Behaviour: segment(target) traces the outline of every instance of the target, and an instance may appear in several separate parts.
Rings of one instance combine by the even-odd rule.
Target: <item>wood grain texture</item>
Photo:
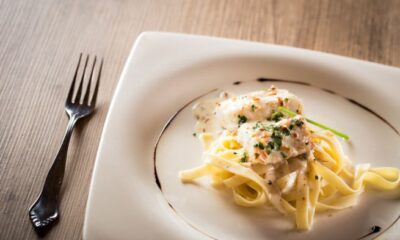
[[[87,123],[77,129],[72,138],[62,193],[61,212],[62,216],[57,226],[47,235],[46,239],[81,239],[84,213],[92,170],[102,128],[110,101],[125,61],[133,43],[140,32],[150,30],[181,32],[280,44],[318,50],[400,67],[400,1],[361,0],[357,1],[345,0],[299,0],[295,1],[285,0],[153,0],[149,1],[131,0],[62,0],[58,1],[48,0],[27,1],[21,0],[0,1],[0,239],[36,239],[35,234],[28,220],[27,210],[38,194],[61,141],[67,122],[63,106],[79,53],[84,52],[104,56],[105,62],[98,111]]]

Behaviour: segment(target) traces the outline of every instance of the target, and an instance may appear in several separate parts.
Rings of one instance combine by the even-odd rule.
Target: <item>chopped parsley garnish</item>
[[[287,102],[290,100],[286,97],[285,99],[284,97],[284,101]]]
[[[246,152],[244,152],[243,156],[240,160],[240,163],[244,163],[248,161],[248,156]]]
[[[274,150],[279,150],[282,144],[282,136],[276,136],[273,138]]]
[[[284,157],[284,160],[287,156],[284,152],[280,152],[283,159]]]
[[[266,131],[270,131],[273,127],[273,124],[265,124],[258,121],[253,128],[253,130],[257,129],[261,129],[259,128],[266,130]]]
[[[266,148],[267,153],[270,154],[274,149],[275,151],[279,150],[282,145],[282,141],[283,135],[283,128],[278,127],[280,126],[275,126],[273,129],[273,131],[270,140],[265,148]]]
[[[271,154],[272,150],[274,147],[274,146],[273,142],[268,142],[266,149],[267,153],[270,154]]]
[[[247,117],[243,115],[238,115],[238,122],[239,126],[242,124],[247,122]]]
[[[192,134],[195,138],[197,134],[195,133]]]
[[[289,128],[272,123],[268,124],[264,124],[260,122],[257,122],[253,129],[262,128],[263,128],[268,131],[272,132],[271,136],[269,140],[266,144],[264,143],[259,142],[254,145],[254,147],[264,150],[269,154],[273,151],[279,151],[282,145],[282,141],[284,136],[290,136],[291,132],[290,132]],[[287,157],[285,153],[281,153],[282,157],[285,158]]]
[[[237,155],[237,152],[233,152],[234,155]]]
[[[271,115],[271,119],[276,122],[280,121],[283,117],[284,116],[282,112],[278,111],[279,112],[275,112]]]
[[[256,108],[256,107],[253,103],[251,106],[251,110],[254,112]]]
[[[273,124],[264,124],[260,122],[257,122],[253,129],[263,128],[264,130],[272,132],[271,137],[268,143],[266,144],[259,142],[254,145],[254,147],[256,147],[262,150],[265,150],[269,155],[274,149],[275,151],[279,150],[282,145],[282,140],[284,136],[289,136],[290,134],[290,130],[286,127],[278,126],[272,123]]]
[[[299,127],[300,127],[305,123],[300,119],[296,119],[294,122],[295,125]]]
[[[261,122],[257,121],[259,122],[256,122],[255,127],[254,125],[253,130],[257,129],[261,127]]]
[[[285,136],[289,136],[290,134],[290,130],[288,128],[284,127],[283,129],[282,127],[282,132]]]
[[[273,132],[271,136],[271,139],[274,144],[274,149],[277,150],[281,147],[282,143],[282,132],[280,128],[279,127],[275,127],[273,130]]]
[[[264,150],[265,147],[263,143],[260,142],[254,145],[254,147],[256,147],[262,150]]]

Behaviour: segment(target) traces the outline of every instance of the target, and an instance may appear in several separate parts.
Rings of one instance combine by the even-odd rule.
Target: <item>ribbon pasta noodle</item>
[[[303,107],[301,102],[297,97],[286,90],[275,88],[273,85],[270,89],[233,97],[226,93],[221,94],[220,98],[196,106],[194,112],[197,119],[196,131],[204,149],[203,155],[204,165],[180,172],[179,176],[182,182],[191,182],[201,177],[208,176],[214,185],[222,185],[231,190],[234,203],[244,207],[255,207],[270,205],[283,214],[293,216],[298,230],[307,230],[311,228],[316,213],[331,210],[339,210],[355,206],[360,195],[368,186],[375,189],[385,191],[399,189],[400,173],[398,168],[382,167],[374,168],[367,164],[353,166],[342,150],[341,144],[330,130],[314,130],[302,115]],[[280,106],[297,114],[288,115],[278,110]]]

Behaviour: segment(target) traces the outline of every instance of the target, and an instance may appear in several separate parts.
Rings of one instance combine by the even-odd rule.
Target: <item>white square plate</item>
[[[149,32],[141,34],[134,45],[124,69],[109,110],[100,143],[91,184],[84,225],[84,239],[241,239],[337,239],[354,239],[368,233],[370,227],[376,224],[382,227],[382,231],[364,238],[369,239],[382,233],[383,239],[399,239],[400,223],[392,224],[400,214],[400,202],[383,194],[379,198],[365,196],[357,207],[330,216],[318,216],[312,230],[308,232],[296,232],[291,224],[280,218],[276,221],[249,210],[236,207],[211,187],[181,184],[177,175],[178,171],[199,165],[201,152],[200,145],[191,135],[194,123],[190,115],[191,100],[213,89],[227,89],[239,93],[267,87],[272,83],[290,90],[304,100],[307,115],[347,133],[352,137],[352,143],[345,146],[346,152],[355,163],[369,162],[374,165],[400,167],[400,137],[396,131],[400,129],[400,69],[319,52],[280,46],[233,40],[177,34]],[[157,151],[158,175],[162,190],[158,187],[155,176],[154,150],[160,131],[173,114],[189,103],[177,116],[166,133],[163,145]],[[255,81],[261,78],[282,79],[289,81]]]

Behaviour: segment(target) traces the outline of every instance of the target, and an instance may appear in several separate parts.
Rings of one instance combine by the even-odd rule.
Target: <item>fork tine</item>
[[[71,84],[67,98],[68,103],[69,102],[73,102],[72,101],[74,89],[75,84],[79,68],[82,57],[82,53],[80,53],[80,54],[77,66],[75,72],[72,83]]]
[[[99,71],[96,84],[95,89],[93,95],[93,97],[91,101],[90,106],[95,106],[97,98],[99,86],[99,84],[101,76],[102,69],[103,63],[103,59],[102,57],[99,69]]]
[[[74,103],[80,103],[82,90],[83,86],[83,83],[84,79],[87,66],[89,58],[89,55],[87,55],[84,67],[82,74],[81,79],[78,90],[77,91],[75,98]]]
[[[93,74],[96,63],[97,57],[95,56],[92,66],[92,67],[89,79],[87,86],[85,95],[84,96],[83,104],[89,105],[89,99],[91,86],[91,82],[93,77]]]

